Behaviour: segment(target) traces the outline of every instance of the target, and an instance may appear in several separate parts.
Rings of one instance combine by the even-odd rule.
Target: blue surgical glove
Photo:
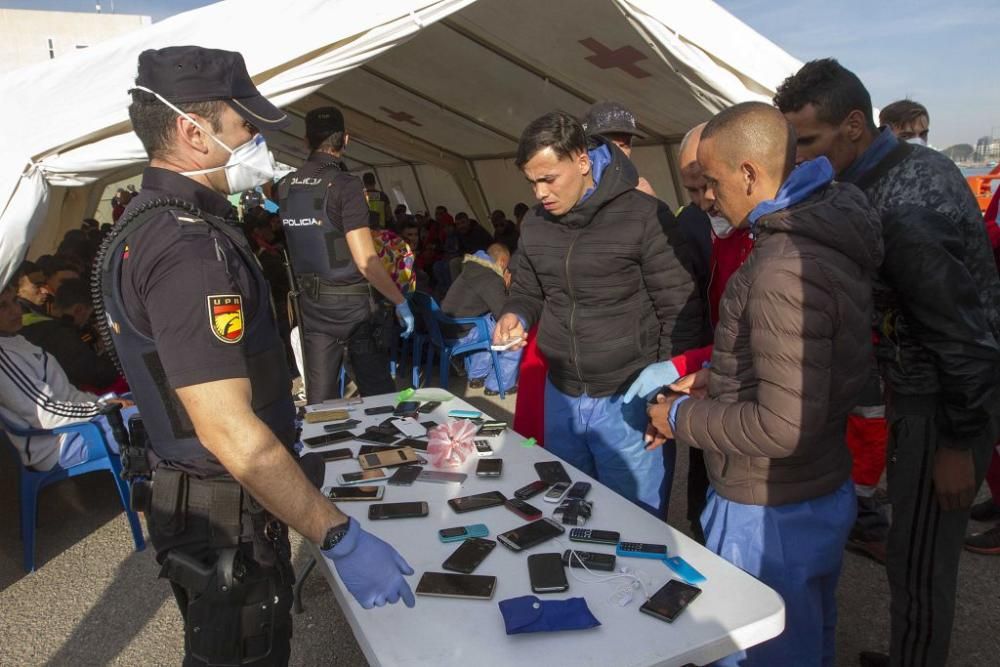
[[[414,330],[415,324],[415,320],[408,302],[405,300],[395,306],[396,316],[405,329],[401,334],[403,338],[408,338]]]
[[[651,364],[642,371],[626,392],[623,398],[624,403],[630,402],[639,395],[649,402],[659,389],[677,381],[680,376],[674,364],[670,360]]]
[[[403,575],[411,575],[415,572],[393,547],[365,530],[351,517],[347,534],[334,548],[322,553],[332,560],[344,585],[364,609],[398,602],[401,597],[408,607],[415,606],[415,599],[410,587]]]

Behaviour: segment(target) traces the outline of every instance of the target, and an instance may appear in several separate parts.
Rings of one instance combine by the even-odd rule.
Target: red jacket
[[[753,247],[753,239],[748,228],[739,228],[723,239],[712,233],[712,245],[710,279],[708,289],[711,322],[714,329],[719,319],[719,305],[726,286],[730,278],[747,258]],[[681,377],[699,370],[711,360],[712,344],[701,348],[689,350],[671,359]]]
[[[988,207],[984,215],[984,223],[998,269],[1000,272],[1000,226],[998,226],[998,208],[1000,208],[1000,188],[994,194]]]

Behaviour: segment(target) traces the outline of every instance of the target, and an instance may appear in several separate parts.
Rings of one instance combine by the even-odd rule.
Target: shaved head
[[[783,180],[794,168],[796,143],[794,131],[782,113],[773,106],[760,102],[745,102],[722,111],[706,124],[701,136],[702,141],[713,140],[714,154],[717,159],[722,159],[734,167],[745,161],[753,161],[767,170],[770,176]]]
[[[507,246],[501,243],[492,243],[487,249],[487,254],[496,262],[504,259],[509,260],[511,255]]]
[[[719,113],[704,127],[697,151],[697,163],[701,167],[706,184],[705,196],[714,199],[716,211],[734,227],[745,226],[750,211],[760,202],[773,198],[794,166],[796,145],[794,131],[780,111],[764,103],[750,102],[736,105]]]
[[[688,131],[681,142],[679,154],[681,182],[692,204],[711,214],[714,201],[705,198],[705,181],[701,167],[697,160],[697,153],[702,134],[707,123],[701,123]]]
[[[697,149],[703,132],[708,122],[704,122],[694,127],[686,133],[680,144],[679,156],[681,169],[687,168],[693,163],[697,163]]]

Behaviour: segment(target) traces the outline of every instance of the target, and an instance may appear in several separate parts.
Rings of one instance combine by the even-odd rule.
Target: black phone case
[[[539,594],[565,592],[569,587],[568,582],[563,564],[561,555],[557,553],[545,553],[541,554],[533,554],[528,557],[528,568],[532,591]]]
[[[480,565],[496,546],[496,542],[492,540],[487,540],[480,538],[469,538],[463,542],[448,558],[442,565],[442,569],[463,574],[470,574]],[[472,559],[465,562],[461,562],[466,559]]]
[[[331,450],[319,453],[320,457],[326,462],[330,462],[344,460],[354,458],[354,456],[351,450],[347,448],[342,448],[344,449]]]
[[[544,462],[538,462],[534,464],[535,469],[540,479],[549,483],[554,484],[560,482],[571,483],[572,481],[562,464],[557,461],[548,461]]]
[[[304,444],[311,447],[316,447],[351,440],[356,437],[354,433],[344,430],[303,439]]]
[[[384,514],[401,505],[408,505],[412,503],[384,503],[382,504],[376,504],[369,506],[369,520],[381,520],[396,519],[425,517],[428,513],[426,503],[419,509],[415,508],[411,511],[392,515]]]
[[[395,485],[412,485],[423,470],[423,467],[418,465],[405,465],[397,467],[396,471],[388,478],[388,484]]]

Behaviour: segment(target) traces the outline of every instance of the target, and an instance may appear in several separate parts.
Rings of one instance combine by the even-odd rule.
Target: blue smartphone
[[[454,409],[448,412],[448,417],[452,418],[456,418],[475,419],[481,417],[481,412],[473,410]]]
[[[481,523],[467,526],[442,529],[438,531],[440,541],[444,543],[463,541],[469,538],[481,538],[489,535],[489,531],[486,525]]]

